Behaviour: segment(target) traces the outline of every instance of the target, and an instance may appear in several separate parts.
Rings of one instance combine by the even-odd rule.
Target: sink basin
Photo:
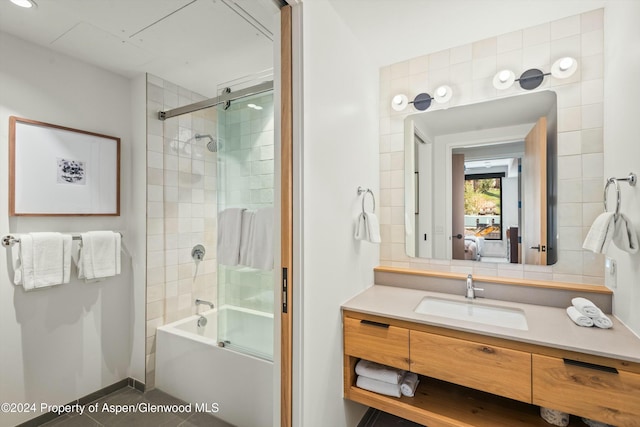
[[[414,311],[416,313],[472,322],[521,330],[529,330],[524,312],[520,309],[497,306],[481,303],[474,301],[458,301],[434,297],[424,297]]]

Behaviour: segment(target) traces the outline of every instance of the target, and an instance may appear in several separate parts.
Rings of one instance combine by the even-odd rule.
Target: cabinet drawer
[[[531,357],[530,353],[454,338],[416,331],[412,330],[410,334],[410,349],[411,371],[446,381],[529,403],[531,402]]]
[[[563,359],[533,354],[533,403],[582,416],[621,427],[640,426],[640,375],[610,368]]]
[[[344,317],[344,342],[345,354],[406,370],[409,370],[409,330],[405,328],[397,327],[386,324],[364,320]]]

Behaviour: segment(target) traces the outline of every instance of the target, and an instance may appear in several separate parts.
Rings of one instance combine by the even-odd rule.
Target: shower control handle
[[[192,257],[195,262],[199,262],[203,260],[205,255],[206,251],[203,245],[199,244],[195,246],[194,246],[191,252]]]

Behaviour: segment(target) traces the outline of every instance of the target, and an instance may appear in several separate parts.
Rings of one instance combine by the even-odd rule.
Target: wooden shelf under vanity
[[[348,399],[430,427],[483,427],[550,426],[540,417],[539,406],[554,408],[572,414],[570,426],[585,426],[580,417],[594,418],[621,427],[640,427],[640,364],[632,362],[504,339],[343,309],[344,343],[344,397]],[[420,383],[414,397],[392,397],[364,390],[356,386],[355,366],[361,358],[419,374]]]
[[[550,425],[540,417],[538,407],[524,403],[427,377],[421,377],[420,382],[414,397],[405,397],[397,398],[382,395],[359,388],[354,385],[350,386],[347,392],[347,398],[354,401],[430,427],[514,427],[519,426],[546,427]],[[578,418],[573,416],[569,426],[576,427],[587,426]]]

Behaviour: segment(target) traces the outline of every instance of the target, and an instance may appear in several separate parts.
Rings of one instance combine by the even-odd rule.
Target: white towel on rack
[[[367,212],[363,212],[359,214],[356,224],[356,227],[354,237],[357,240],[365,240],[374,243],[380,243],[381,241],[379,221],[374,213]]]
[[[567,307],[566,311],[571,320],[578,325],[584,327],[590,327],[594,325],[594,321],[591,317],[583,315],[575,306]]]
[[[257,210],[255,213],[253,232],[249,244],[247,266],[267,271],[273,270],[274,256],[274,218],[273,207],[266,207]]]
[[[70,278],[71,254],[71,247],[72,239],[70,235],[64,235],[60,233],[52,233],[46,232],[24,234],[20,236],[20,244],[17,259],[14,263],[14,284],[23,286],[25,290],[29,290],[51,286],[69,282]]]
[[[222,211],[218,214],[217,252],[218,262],[223,265],[232,266],[238,265],[240,254],[240,246],[242,226],[242,213],[246,210],[243,208],[229,208]]]
[[[597,217],[591,227],[583,243],[583,248],[594,252],[595,253],[605,253],[614,235],[616,226],[615,221],[615,214],[611,212],[604,212]]]
[[[91,231],[86,233],[81,233],[81,240],[79,248],[77,264],[78,270],[78,278],[89,282],[117,275],[121,273],[121,261],[120,257],[121,247],[121,234],[111,231]]]
[[[638,252],[639,245],[637,232],[629,219],[626,215],[621,213],[615,223],[615,229],[612,240],[615,245],[620,249],[632,254]]]
[[[251,247],[252,242],[255,230],[255,211],[245,210],[242,212],[239,254],[239,264],[248,266]]]

